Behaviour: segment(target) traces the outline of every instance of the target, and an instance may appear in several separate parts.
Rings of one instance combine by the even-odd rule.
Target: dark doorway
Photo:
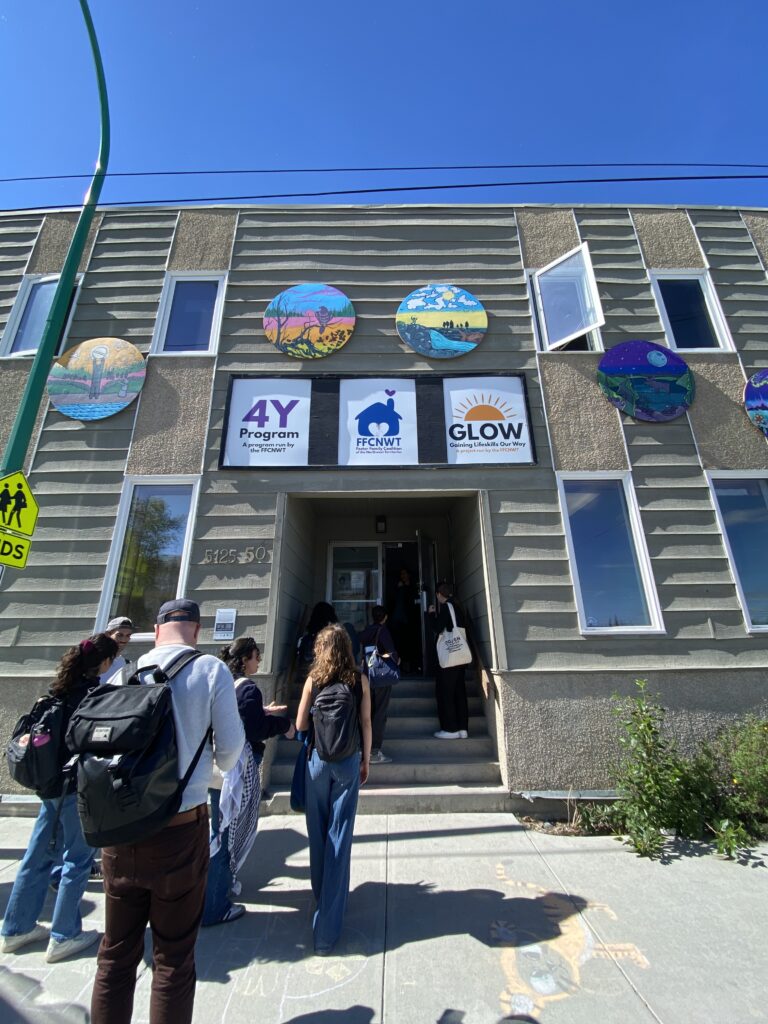
[[[403,675],[422,675],[424,671],[422,624],[423,618],[418,543],[410,542],[385,543],[383,547],[383,586],[384,604],[388,613],[388,621],[401,661]]]

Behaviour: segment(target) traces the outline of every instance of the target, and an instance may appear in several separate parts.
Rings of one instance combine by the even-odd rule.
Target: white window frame
[[[149,354],[170,357],[185,357],[206,356],[217,353],[221,330],[228,273],[223,272],[189,271],[179,272],[166,272]],[[217,294],[214,306],[208,348],[201,350],[165,351],[164,346],[176,283],[190,280],[216,281],[218,286]]]
[[[717,296],[708,269],[649,269],[650,282],[669,349],[683,353],[690,352],[710,353],[720,351],[736,351],[726,320]],[[686,347],[680,348],[676,345],[672,328],[658,282],[671,279],[697,280],[701,287],[706,307],[718,346],[695,348]]]
[[[102,632],[109,620],[109,612],[117,580],[117,574],[125,537],[134,491],[137,486],[155,484],[159,486],[174,485],[191,485],[190,509],[183,544],[183,548],[175,597],[184,597],[191,556],[191,550],[197,511],[201,478],[196,475],[159,476],[155,475],[137,475],[125,477],[112,537],[101,598],[97,612],[94,631]],[[134,633],[130,641],[146,643],[154,641],[154,631]]]
[[[542,268],[529,271],[534,308],[534,318],[537,342],[541,351],[547,352],[560,350],[571,341],[586,334],[591,336],[593,350],[602,351],[602,342],[599,330],[606,323],[600,300],[595,276],[589,252],[588,243],[584,242]],[[597,318],[593,324],[553,343],[549,342],[546,323],[539,282],[540,277],[560,264],[578,254],[582,253],[589,286]]]
[[[759,625],[753,624],[733,553],[728,534],[713,482],[715,480],[736,480],[741,479],[762,480],[768,489],[768,470],[713,470],[705,472],[713,506],[728,560],[731,573],[744,619],[747,632],[751,634],[768,634],[768,625]]]
[[[34,285],[50,282],[58,282],[61,274],[31,274],[24,276],[5,327],[0,344],[0,357],[15,358],[30,358],[36,354],[37,348],[26,349],[16,352],[11,351]],[[83,274],[76,275],[74,287],[75,292],[56,354],[58,355],[65,351],[69,332],[80,295]]]
[[[617,470],[596,472],[561,471],[556,474],[557,485],[572,580],[578,615],[580,633],[585,636],[600,635],[612,636],[621,635],[665,635],[666,631],[645,536],[630,471]],[[620,480],[622,484],[644,593],[651,622],[646,626],[607,626],[592,627],[588,626],[582,594],[575,549],[572,535],[564,484],[568,480],[612,480]]]

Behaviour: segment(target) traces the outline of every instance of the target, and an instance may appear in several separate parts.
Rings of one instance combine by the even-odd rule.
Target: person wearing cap
[[[137,971],[144,949],[144,934],[147,922],[152,930],[154,967],[148,1018],[155,1024],[188,1024],[192,1020],[196,979],[194,950],[204,906],[209,854],[207,797],[214,761],[223,772],[235,767],[246,739],[238,710],[233,677],[226,665],[215,656],[203,654],[181,669],[170,682],[177,745],[179,778],[183,776],[209,729],[213,731],[213,746],[207,742],[182,796],[179,812],[166,827],[141,842],[104,848],[105,932],[99,949],[91,1005],[91,1024],[130,1024]],[[200,609],[193,600],[179,599],[163,603],[157,615],[155,648],[138,659],[137,668],[156,665],[166,669],[187,650],[196,647],[200,632]]]
[[[117,683],[124,683],[131,671],[126,667],[131,665],[130,659],[124,656],[124,652],[136,628],[129,617],[120,616],[110,619],[104,632],[118,643],[118,654],[111,666],[100,678],[100,685],[108,682]]]

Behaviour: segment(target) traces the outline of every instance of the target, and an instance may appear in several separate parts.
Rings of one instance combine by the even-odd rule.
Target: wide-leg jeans
[[[53,867],[61,858],[62,870],[52,918],[51,935],[54,940],[61,942],[79,935],[82,930],[80,903],[89,878],[92,864],[96,851],[86,843],[77,812],[76,793],[55,799],[44,800],[14,883],[2,926],[2,936],[19,935],[31,931],[37,922],[44,904]],[[56,828],[60,833],[55,844],[51,843]]]
[[[314,749],[307,763],[306,818],[309,838],[311,883],[317,906],[313,919],[314,946],[317,952],[327,952],[336,944],[341,933],[349,889],[351,848],[360,781],[360,754],[356,753],[341,761],[325,763]]]

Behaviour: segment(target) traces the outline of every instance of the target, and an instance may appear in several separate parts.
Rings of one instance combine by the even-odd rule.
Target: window
[[[581,630],[585,633],[603,633],[620,631],[663,632],[663,626],[636,503],[628,474],[617,475],[561,476],[558,481]]]
[[[711,479],[718,514],[741,605],[749,630],[768,630],[768,545],[765,540],[768,535],[768,478],[721,475]]]
[[[706,271],[651,271],[651,281],[665,332],[671,348],[683,350],[734,349],[728,332],[723,315]]]
[[[226,275],[184,274],[167,274],[159,309],[156,329],[151,351],[155,353],[175,354],[208,353],[215,351],[220,330]]]
[[[605,323],[587,245],[584,244],[540,270],[531,273],[539,344],[543,351],[566,348],[583,350],[600,347],[597,328]]]
[[[197,491],[197,480],[164,478],[160,481],[143,478],[128,482],[121,501],[97,624],[101,625],[117,615],[130,617],[140,633],[151,633],[158,608],[163,602],[183,595],[191,534],[192,513]]]
[[[0,351],[2,355],[31,355],[37,351],[51,307],[59,279],[59,275],[29,275],[24,278],[3,335],[2,347]],[[63,350],[74,310],[75,301],[79,285],[79,278],[71,295],[61,342],[57,350],[58,353]]]

